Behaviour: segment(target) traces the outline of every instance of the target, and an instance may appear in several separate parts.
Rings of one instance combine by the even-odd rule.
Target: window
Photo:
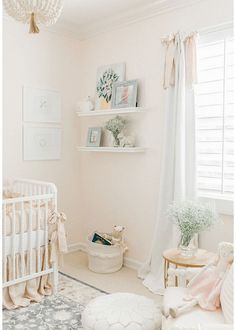
[[[231,31],[227,30],[219,33],[215,32],[200,40],[198,48],[198,83],[195,90],[196,116],[197,159],[197,186],[199,196],[219,199],[232,200],[234,187],[233,179],[234,169],[234,85],[233,80],[234,76],[233,61],[233,40]]]

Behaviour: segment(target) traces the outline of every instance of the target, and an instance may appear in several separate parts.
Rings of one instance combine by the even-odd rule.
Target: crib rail
[[[3,263],[3,288],[28,280],[39,277],[53,272],[54,282],[54,289],[56,292],[57,282],[57,265],[56,261],[53,265],[49,265],[49,236],[48,219],[50,210],[57,210],[57,190],[55,184],[22,179],[18,179],[13,181],[13,191],[20,193],[22,197],[11,198],[3,200],[2,205],[3,210],[2,215],[3,234],[2,239],[3,248],[2,249],[3,253],[2,257]]]
[[[20,179],[19,177],[19,179],[15,179],[13,182],[13,191],[19,193],[24,196],[42,195],[49,194],[54,194],[55,196],[55,201],[57,201],[57,189],[55,184],[53,183],[35,180]]]

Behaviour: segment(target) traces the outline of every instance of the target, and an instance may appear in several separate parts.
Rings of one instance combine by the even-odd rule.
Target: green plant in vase
[[[114,140],[114,145],[115,147],[119,147],[120,145],[119,135],[123,130],[126,124],[126,120],[119,116],[115,116],[117,117],[113,118],[106,122],[105,128],[112,133]]]
[[[178,202],[180,203],[175,202],[169,206],[167,213],[169,218],[176,224],[181,234],[181,238],[180,242],[179,247],[183,256],[189,257],[193,256],[196,251],[196,246],[194,249],[193,242],[194,236],[199,233],[203,231],[208,230],[215,224],[219,222],[219,218],[214,208],[209,204],[205,204],[193,201]]]

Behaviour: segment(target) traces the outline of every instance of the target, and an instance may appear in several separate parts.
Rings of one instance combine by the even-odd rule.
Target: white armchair
[[[162,325],[162,330],[233,330],[234,326],[233,325],[233,264],[224,280],[221,291],[220,299],[221,303],[221,307],[215,311],[209,311],[201,309],[199,306],[194,306],[188,311],[180,315],[176,318],[167,315],[170,308],[181,306],[185,302],[183,299],[186,295],[186,284],[198,270],[194,269],[169,269],[168,274],[169,275],[168,286],[174,281],[176,275],[179,287],[167,287],[165,291],[162,310],[163,310]]]

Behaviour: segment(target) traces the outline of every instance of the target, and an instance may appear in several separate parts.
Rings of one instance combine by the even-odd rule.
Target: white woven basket
[[[123,256],[124,252],[123,247],[119,246],[112,246],[104,245],[92,242],[92,240],[93,234],[90,234],[87,239],[87,244],[88,262],[89,260],[88,266],[91,271],[98,273],[110,273],[115,272],[121,269],[123,264]]]

